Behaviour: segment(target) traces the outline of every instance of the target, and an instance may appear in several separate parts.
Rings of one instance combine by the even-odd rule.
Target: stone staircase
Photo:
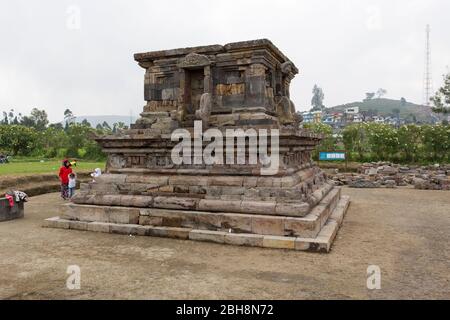
[[[164,237],[195,240],[229,244],[261,247],[328,252],[346,213],[349,203],[349,198],[341,195],[341,189],[327,185],[320,191],[324,193],[320,201],[304,216],[287,215],[270,213],[263,210],[257,213],[230,212],[234,206],[229,205],[227,210],[221,210],[212,211],[210,206],[207,211],[200,211],[189,208],[170,208],[171,201],[158,201],[160,207],[148,208],[156,202],[151,196],[113,195],[102,194],[102,190],[96,190],[101,193],[91,198],[93,204],[84,204],[69,203],[65,205],[60,216],[45,220],[44,226],[48,227],[135,235]],[[166,199],[177,198],[172,196],[157,196]],[[86,203],[87,199],[82,198],[82,202]],[[90,184],[94,188],[98,187],[94,184]],[[185,203],[184,199],[177,203]]]

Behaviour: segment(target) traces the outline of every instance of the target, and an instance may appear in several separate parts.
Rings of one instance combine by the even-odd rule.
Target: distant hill
[[[360,102],[354,102],[346,104],[336,106],[326,109],[331,112],[335,111],[338,112],[343,111],[347,108],[352,107],[359,107],[359,112],[367,112],[371,111],[383,117],[393,115],[395,109],[400,109],[400,118],[404,119],[412,116],[413,115],[416,117],[417,121],[424,122],[432,122],[431,109],[425,106],[416,104],[409,102],[403,103],[399,100],[388,99],[382,98],[377,98],[375,99],[367,100]]]
[[[111,128],[114,123],[122,122],[126,124],[128,127],[130,124],[130,116],[114,115],[99,115],[95,116],[79,116],[75,117],[75,122],[80,123],[84,120],[86,119],[91,125],[91,126],[95,128],[98,124],[102,124],[106,121],[110,126]],[[131,122],[134,123],[137,119],[136,117],[131,117]]]

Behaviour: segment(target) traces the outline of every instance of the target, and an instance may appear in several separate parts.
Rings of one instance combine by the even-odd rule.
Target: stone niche
[[[127,130],[111,135],[100,136],[96,139],[108,157],[105,173],[94,182],[83,184],[71,203],[63,206],[61,216],[46,220],[45,226],[127,234],[159,236],[241,245],[302,250],[328,251],[345,214],[349,201],[327,178],[311,159],[311,154],[322,137],[300,127],[301,118],[296,116],[294,105],[289,96],[289,85],[299,69],[267,39],[234,43],[138,53],[133,56],[140,66],[145,69],[144,96],[146,103],[139,119]],[[171,134],[176,128],[195,133],[195,120],[201,120],[203,129],[210,128],[224,132],[229,129],[277,130],[279,141],[279,164],[277,172],[270,176],[265,175],[261,164],[248,162],[227,164],[184,163],[174,164],[170,153],[177,142],[171,141]],[[245,141],[245,150],[250,150],[251,138]],[[234,140],[232,148],[239,148]],[[273,152],[271,143],[267,152]]]

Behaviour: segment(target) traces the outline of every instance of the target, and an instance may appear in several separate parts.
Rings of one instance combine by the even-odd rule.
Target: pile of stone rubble
[[[388,162],[374,162],[370,163],[365,163],[360,166],[355,173],[339,173],[337,168],[333,173],[329,174],[329,178],[333,180],[336,185],[346,185],[357,188],[375,188],[379,187],[394,188],[398,186],[413,186],[417,189],[438,190],[450,190],[450,164],[442,165],[437,164],[426,166],[407,166],[395,164]]]

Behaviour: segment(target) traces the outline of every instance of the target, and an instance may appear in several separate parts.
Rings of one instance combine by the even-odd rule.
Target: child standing
[[[69,177],[68,186],[68,198],[72,198],[74,196],[76,187],[76,176],[74,172],[70,173],[68,179]]]
[[[73,172],[70,166],[70,162],[67,160],[63,160],[63,164],[60,168],[59,172],[59,176],[61,184],[61,196],[65,201],[68,197],[68,188],[69,178],[69,174]]]
[[[92,176],[93,180],[92,182],[96,182],[95,179],[95,178],[100,177],[102,173],[101,174],[101,170],[100,168],[96,168],[92,174],[91,172],[91,178]]]

